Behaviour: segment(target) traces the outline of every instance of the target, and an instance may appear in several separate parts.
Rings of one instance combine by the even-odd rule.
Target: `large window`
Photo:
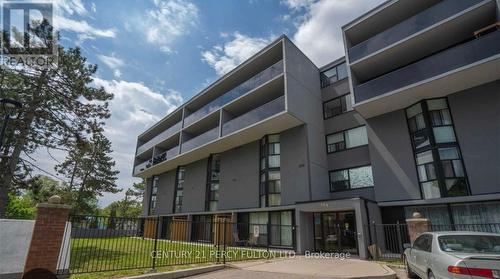
[[[327,135],[326,139],[327,143],[327,152],[330,153],[336,152],[356,147],[366,145],[368,144],[368,139],[366,130],[366,126],[361,126],[356,128],[355,128],[336,133]]]
[[[345,95],[341,96],[325,102],[323,103],[323,107],[324,119],[327,119],[344,113],[352,110],[352,102],[350,93]]]
[[[440,98],[438,99],[431,99],[422,101],[406,109],[406,113],[412,146],[415,154],[415,160],[417,168],[418,176],[424,199],[469,195],[468,184],[459,146],[456,140],[452,118],[446,98]]]
[[[213,154],[209,157],[208,164],[208,170],[207,187],[206,194],[207,192],[206,201],[206,211],[216,211],[218,207],[219,193],[219,186],[220,164],[220,154]]]
[[[183,192],[185,176],[185,168],[183,167],[178,167],[177,169],[176,182],[175,194],[174,203],[174,213],[178,213],[182,212],[183,196]]]
[[[276,134],[274,135],[268,135],[261,139],[260,158],[260,205],[261,207],[281,205],[281,184],[280,161],[280,136]]]
[[[156,214],[157,202],[157,195],[158,189],[159,177],[157,176],[153,176],[153,180],[152,180],[150,197],[149,204],[149,215],[153,215]]]
[[[321,87],[325,87],[339,80],[343,79],[347,77],[347,69],[345,61],[344,63],[335,66],[329,69],[324,71],[320,73],[321,79]]]
[[[364,166],[360,167],[330,171],[330,190],[331,192],[347,190],[374,186],[372,171],[371,166]]]
[[[278,211],[276,212],[270,212],[270,228],[271,232],[270,239],[270,245],[277,246],[282,246],[289,247],[293,245],[293,239],[292,216],[292,211]]]

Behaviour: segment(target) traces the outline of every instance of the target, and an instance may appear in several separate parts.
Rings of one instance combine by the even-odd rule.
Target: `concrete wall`
[[[400,110],[365,120],[368,122],[367,129],[369,140],[369,149],[372,165],[375,187],[375,195],[377,201],[388,201],[417,199],[421,199],[420,189],[417,178],[416,168],[404,111]]]
[[[0,278],[4,279],[17,278],[21,278],[26,260],[33,232],[35,221],[33,220],[24,220],[0,219]],[[71,223],[67,222],[65,230],[66,230],[61,247],[57,269],[68,269],[70,260],[70,246],[69,244],[71,232]]]
[[[207,173],[207,169],[208,159],[206,158],[185,166],[186,170],[185,177],[183,195],[183,199],[182,212],[192,212],[205,211],[205,197],[206,189]]]
[[[162,215],[172,213],[173,211],[174,196],[176,177],[176,170],[173,170],[159,175],[157,198],[157,214]]]
[[[256,141],[225,152],[221,154],[221,169],[220,178],[219,201],[218,205],[220,210],[229,209],[246,208],[259,207],[259,142]]]
[[[306,201],[310,198],[307,162],[307,136],[306,127],[303,125],[283,132],[280,137],[281,161],[281,195],[282,205],[288,205],[293,204],[298,201]]]
[[[500,149],[499,145],[500,141],[500,80],[484,85],[447,96],[448,98],[457,137],[461,150],[472,193],[474,195],[496,193],[500,193]]]
[[[320,83],[319,70],[295,45],[288,40],[285,40],[285,57],[286,85],[287,111],[299,119],[306,123],[308,163],[307,165],[309,176],[308,178],[311,189],[310,194],[310,200],[321,199],[327,198],[329,194],[327,174],[328,168],[326,160],[324,130],[322,114],[322,101]]]

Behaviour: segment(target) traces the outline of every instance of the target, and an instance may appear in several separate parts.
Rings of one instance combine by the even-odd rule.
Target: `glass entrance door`
[[[348,211],[346,212],[332,212],[314,213],[315,248],[316,251],[331,252],[349,252],[352,254],[358,254],[357,245],[357,238],[355,216],[354,211]]]

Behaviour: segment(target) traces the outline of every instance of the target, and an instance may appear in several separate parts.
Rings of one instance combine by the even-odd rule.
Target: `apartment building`
[[[346,56],[318,69],[286,36],[282,36],[168,115],[138,137],[133,176],[144,178],[147,184],[142,215],[200,221],[227,218],[237,223],[277,225],[280,230],[262,229],[260,234],[267,235],[270,246],[290,248],[299,251],[348,251],[365,257],[371,235],[366,224],[403,222],[417,210],[436,224],[453,224],[500,223],[500,7],[499,0],[395,0],[386,2],[342,27]],[[193,238],[210,237],[192,228]],[[234,232],[243,238],[250,232],[241,230]]]

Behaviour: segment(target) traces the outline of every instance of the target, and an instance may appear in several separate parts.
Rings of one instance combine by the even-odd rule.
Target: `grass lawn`
[[[222,261],[222,257],[225,252],[226,261],[246,260],[275,257],[264,250],[239,247],[228,247],[224,253],[224,246],[218,247],[210,243],[202,243],[184,242],[165,240],[158,240],[156,251],[154,247],[155,240],[133,237],[118,237],[114,238],[77,238],[71,240],[71,248],[70,267],[71,273],[84,273],[102,271],[115,271],[108,276],[120,276],[131,275],[130,271],[116,271],[127,269],[143,269],[135,271],[141,274],[150,270],[155,256],[157,269],[164,271],[159,267],[168,267],[165,271],[170,270],[177,266],[208,264]],[[73,275],[72,278],[103,278],[105,273],[97,273],[102,277],[87,277],[92,275]]]

